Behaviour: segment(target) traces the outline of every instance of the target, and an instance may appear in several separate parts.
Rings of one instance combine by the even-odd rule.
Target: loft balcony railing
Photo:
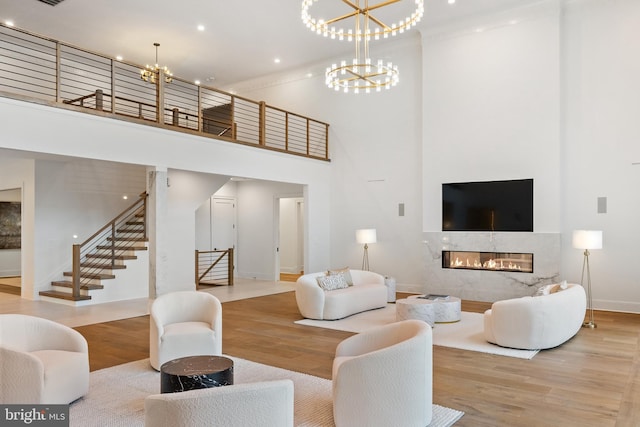
[[[174,76],[169,84],[160,76],[156,76],[155,83],[144,82],[140,76],[141,66],[121,61],[36,34],[0,24],[0,96],[12,97],[28,101],[46,102],[59,107],[127,119],[133,121],[224,140],[321,160],[328,160],[328,124],[310,118],[216,89],[195,84]]]

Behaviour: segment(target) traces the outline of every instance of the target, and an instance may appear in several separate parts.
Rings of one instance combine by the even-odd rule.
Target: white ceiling
[[[80,47],[114,57],[120,55],[128,62],[141,65],[155,62],[154,42],[159,42],[159,64],[168,66],[175,75],[190,80],[200,79],[206,85],[220,87],[287,69],[311,66],[320,60],[353,51],[353,44],[327,39],[313,33],[303,25],[300,17],[301,0],[65,0],[56,6],[50,6],[37,0],[0,0],[0,21],[12,20],[17,27]],[[425,0],[425,15],[418,27],[425,28],[534,3],[541,0],[456,0],[455,4],[449,5],[447,0]],[[338,0],[322,0],[314,8],[329,2],[342,3]],[[197,25],[205,25],[205,31],[197,31]],[[411,10],[414,2],[403,0]],[[276,56],[282,60],[280,64],[273,63]],[[205,80],[211,76],[216,78],[212,81]]]

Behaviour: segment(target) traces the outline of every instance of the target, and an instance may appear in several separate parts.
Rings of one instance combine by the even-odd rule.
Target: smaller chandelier
[[[173,75],[170,71],[167,66],[161,67],[158,64],[158,48],[160,44],[156,42],[154,44],[156,52],[156,62],[154,66],[146,65],[145,69],[140,70],[142,80],[155,84],[157,77],[161,73],[164,77],[165,83],[171,83]]]
[[[341,61],[340,65],[334,64],[326,69],[326,83],[328,87],[337,91],[341,90],[345,93],[352,91],[357,94],[362,90],[366,93],[370,93],[372,89],[379,93],[382,88],[389,89],[397,84],[399,80],[399,74],[398,67],[390,62],[385,63],[381,60],[378,60],[376,65],[372,65],[370,58],[366,58],[364,62],[355,58],[352,63],[348,65],[346,61]]]

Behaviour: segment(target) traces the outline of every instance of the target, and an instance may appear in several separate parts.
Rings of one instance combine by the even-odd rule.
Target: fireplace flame
[[[450,266],[452,268],[474,268],[478,269],[499,270],[522,270],[522,268],[519,264],[509,261],[505,266],[504,260],[500,259],[500,260],[489,259],[489,260],[482,263],[476,257],[471,262],[468,257],[464,260],[461,260],[458,256],[455,259],[451,261]]]

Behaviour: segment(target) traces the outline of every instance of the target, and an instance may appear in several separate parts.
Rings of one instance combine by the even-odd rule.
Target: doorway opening
[[[291,281],[295,282],[299,276],[303,274],[305,270],[304,265],[304,201],[303,197],[280,197],[277,204],[278,208],[278,221],[277,254],[276,269],[279,273],[279,280],[284,281]]]

